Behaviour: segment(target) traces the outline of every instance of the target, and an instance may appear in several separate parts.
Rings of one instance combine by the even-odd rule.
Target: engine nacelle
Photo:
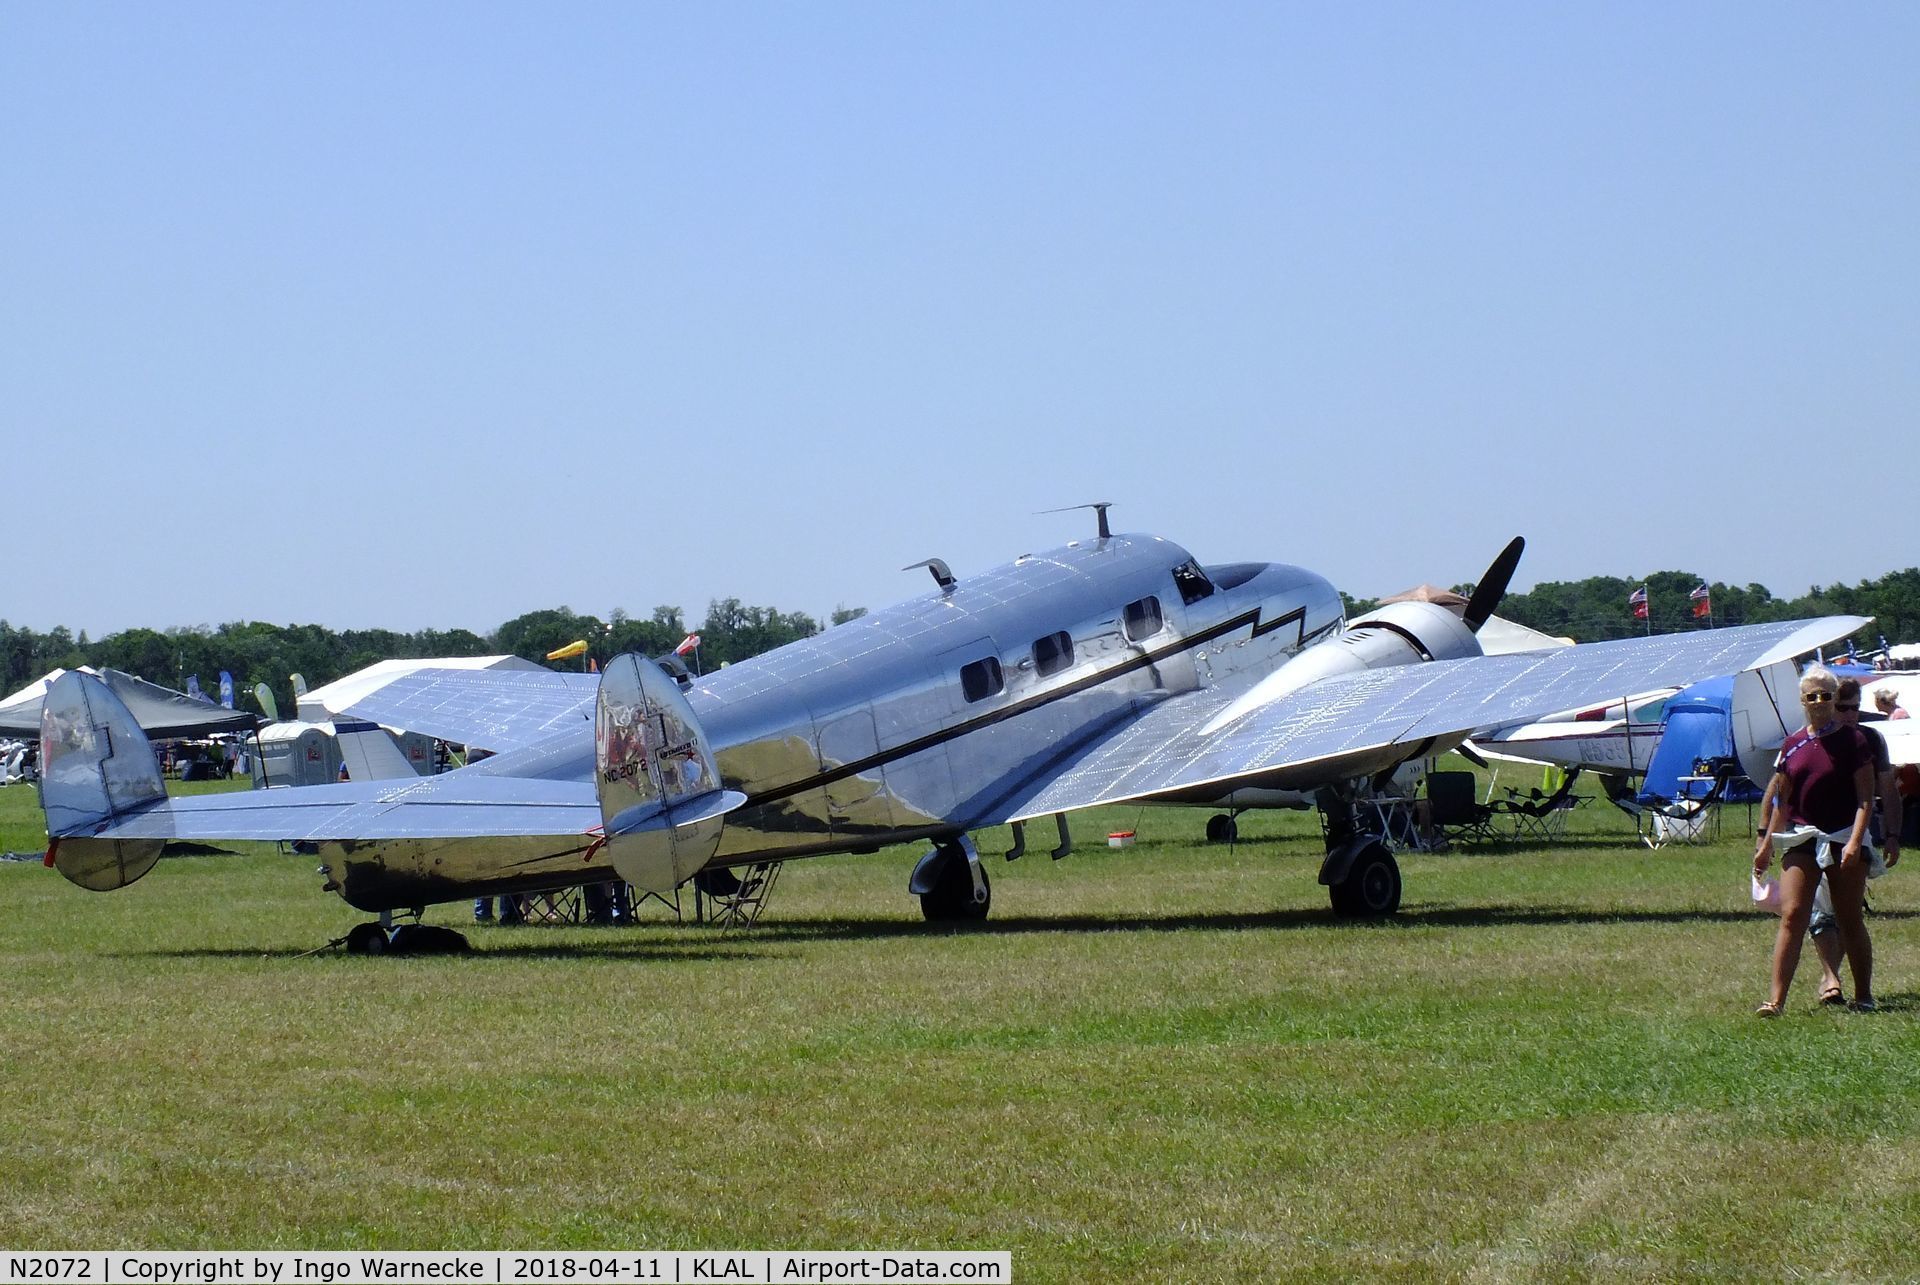
[[[1208,734],[1255,710],[1311,685],[1339,675],[1432,660],[1450,660],[1483,654],[1474,632],[1453,612],[1429,602],[1407,601],[1384,605],[1352,624],[1340,634],[1306,650],[1257,684],[1206,725],[1202,734]]]

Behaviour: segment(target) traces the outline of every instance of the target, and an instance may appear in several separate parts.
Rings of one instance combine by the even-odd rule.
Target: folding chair
[[[1571,792],[1580,772],[1578,767],[1568,774],[1558,789],[1549,794],[1535,787],[1523,795],[1512,787],[1507,790],[1508,798],[1500,805],[1502,810],[1514,820],[1514,838],[1531,838],[1550,843],[1563,837],[1568,814],[1581,800]]]
[[[1473,773],[1465,771],[1431,772],[1427,777],[1427,794],[1433,828],[1452,842],[1491,841],[1501,837],[1495,829],[1496,808],[1476,799],[1476,779]]]

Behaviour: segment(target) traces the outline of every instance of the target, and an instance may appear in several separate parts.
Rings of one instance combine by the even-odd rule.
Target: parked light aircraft
[[[1680,689],[1668,687],[1632,695],[1585,709],[1559,712],[1546,718],[1476,731],[1469,744],[1484,757],[1585,770],[1601,775],[1623,777],[1644,775],[1661,738],[1666,704]]]
[[[1520,655],[1483,656],[1475,632],[1496,607],[1523,547],[1516,539],[1484,577],[1462,618],[1426,602],[1393,603],[1348,624],[1337,592],[1323,577],[1281,562],[1202,566],[1181,547],[1153,535],[1109,535],[1103,510],[1099,535],[960,579],[932,558],[933,591],[700,678],[677,678],[644,657],[619,656],[600,673],[419,670],[357,696],[345,714],[495,751],[495,756],[442,776],[167,799],[142,736],[109,690],[85,674],[65,675],[48,694],[42,732],[50,863],[83,888],[116,889],[147,873],[167,839],[280,839],[319,856],[326,887],[367,912],[413,911],[430,903],[624,878],[646,891],[671,891],[701,871],[914,841],[932,842],[909,881],[930,920],[983,919],[991,888],[970,831],[1126,800],[1200,802],[1243,789],[1315,790],[1329,824],[1320,878],[1340,915],[1389,915],[1399,907],[1402,880],[1390,850],[1357,823],[1354,800],[1368,780],[1459,743],[1472,730],[1781,660],[1856,630],[1862,620],[1838,617],[1600,643]],[[365,924],[361,947],[380,950],[387,939]]]

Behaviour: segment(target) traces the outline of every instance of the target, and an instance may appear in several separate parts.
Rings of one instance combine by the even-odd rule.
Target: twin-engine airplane
[[[628,654],[597,675],[501,670],[419,670],[362,693],[334,712],[495,751],[494,756],[444,775],[168,799],[145,739],[123,705],[95,678],[70,672],[48,691],[41,732],[50,863],[83,888],[118,889],[148,872],[168,840],[283,840],[320,857],[327,889],[382,918],[433,903],[624,878],[645,891],[670,892],[702,871],[931,840],[909,883],[929,920],[983,919],[990,882],[968,832],[1125,800],[1198,803],[1259,789],[1317,791],[1329,835],[1319,876],[1338,915],[1385,916],[1399,908],[1402,881],[1391,851],[1357,823],[1355,801],[1373,778],[1456,745],[1473,730],[1776,662],[1853,632],[1864,620],[1836,617],[1625,640],[1516,655],[1484,656],[1475,634],[1497,606],[1522,550],[1517,538],[1488,571],[1463,616],[1424,602],[1395,602],[1348,625],[1334,587],[1298,566],[1257,562],[1202,566],[1180,547],[1154,535],[1109,535],[1102,510],[1098,536],[959,580],[933,559],[934,591],[696,679]],[[375,925],[361,925],[361,948],[387,945]]]

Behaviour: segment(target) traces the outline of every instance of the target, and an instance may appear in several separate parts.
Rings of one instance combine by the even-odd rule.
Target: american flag
[[[1711,602],[1709,588],[1703,583],[1690,593],[1689,597],[1693,604],[1692,612],[1695,618],[1705,618],[1711,615]]]
[[[1646,588],[1644,586],[1630,594],[1628,601],[1633,613],[1634,619],[1648,619],[1648,597]]]

